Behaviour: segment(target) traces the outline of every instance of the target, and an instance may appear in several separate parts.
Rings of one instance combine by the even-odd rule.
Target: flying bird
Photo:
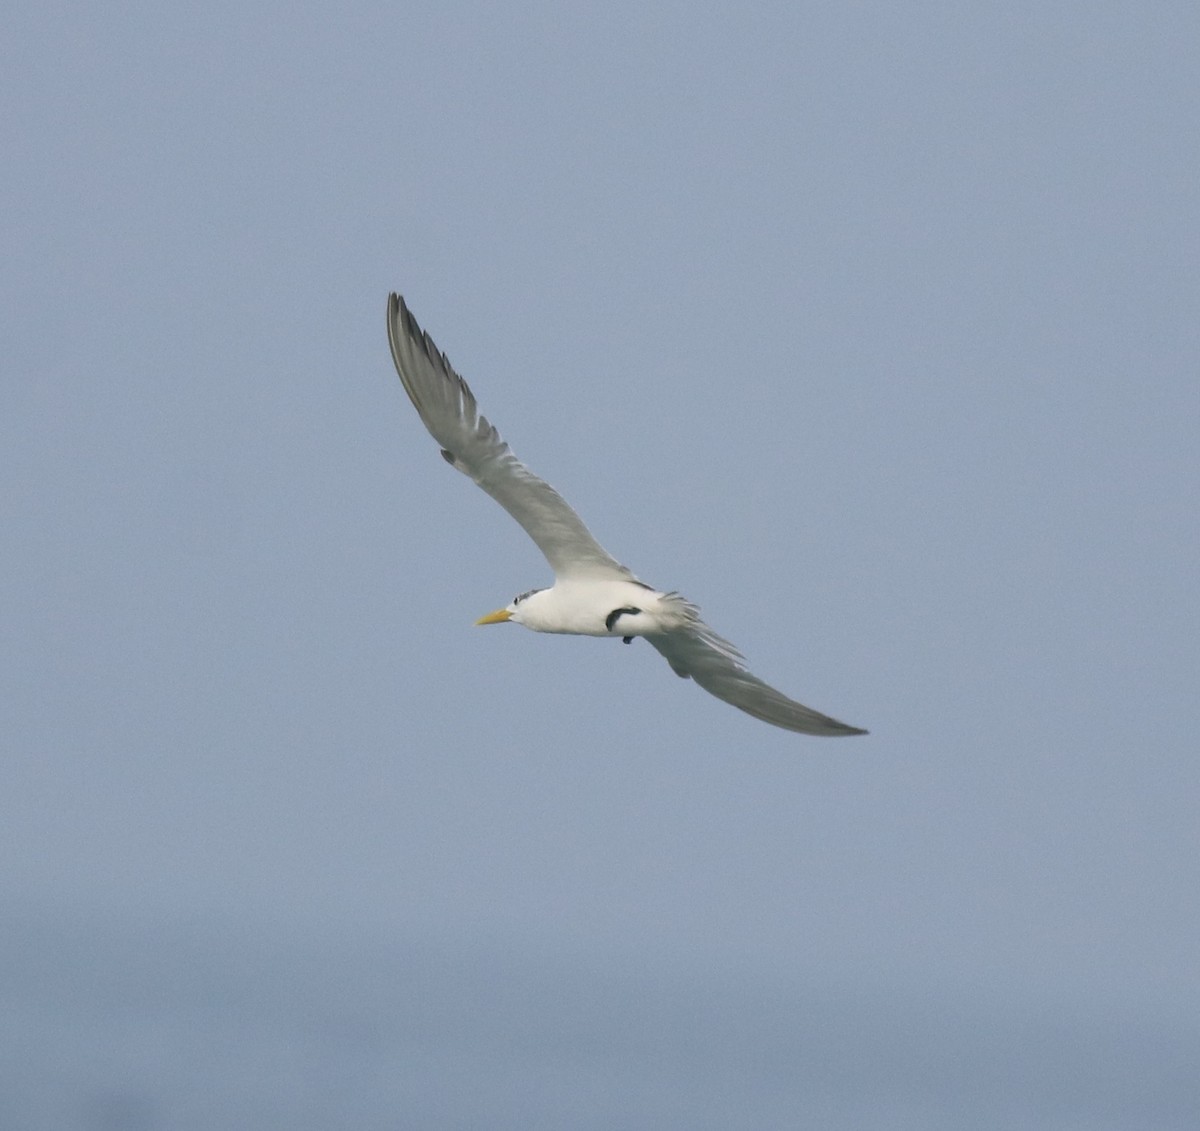
[[[521,593],[507,606],[477,620],[480,625],[512,622],[540,632],[620,638],[627,644],[643,636],[682,678],[690,678],[716,697],[767,723],[795,732],[828,737],[868,733],[797,703],[750,673],[740,652],[702,621],[697,607],[674,591],[660,591],[638,579],[601,547],[575,512],[550,485],[526,469],[479,410],[471,390],[408,309],[402,297],[393,293],[388,300],[388,334],[393,359],[405,391],[447,462],[465,474],[509,512],[542,552],[554,572],[554,585]]]

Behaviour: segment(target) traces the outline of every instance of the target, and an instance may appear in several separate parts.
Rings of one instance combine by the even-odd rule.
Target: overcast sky
[[[495,1127],[511,1091],[515,1126],[570,1126],[576,1076],[646,1073],[602,1127],[745,1126],[898,1127],[1195,1127],[1199,1046],[1200,530],[1200,9],[1186,3],[504,4],[16,4],[0,37],[2,406],[0,916],[28,925],[6,979],[32,1019],[45,1003],[15,971],[36,952],[47,984],[94,985],[87,951],[63,941],[99,922],[153,959],[155,933],[204,923],[208,969],[264,964],[303,936],[323,954],[438,953],[447,986],[476,961],[541,992],[492,1000],[493,1030],[438,1020],[441,1063],[468,1072]],[[550,576],[534,546],[493,502],[445,466],[404,396],[388,355],[384,316],[387,292],[400,290],[520,457],[569,499],[605,546],[651,584],[685,593],[772,684],[872,734],[828,741],[771,729],[676,678],[652,649],[471,623]],[[143,1126],[184,1127],[183,1109],[130,1039],[111,1086],[149,1099]],[[461,1126],[473,1120],[383,1091],[355,1126]],[[623,1025],[678,1050],[661,1085]],[[710,1070],[749,1046],[765,1050],[735,1087]],[[565,999],[580,1049],[571,1070],[555,1066]],[[512,1026],[527,1032],[534,1071],[500,1061]],[[404,996],[364,958],[372,1008]],[[417,1041],[423,1028],[397,1004],[387,1022]],[[309,979],[279,989],[302,1014]],[[535,1100],[522,1071],[556,1083]],[[159,1011],[204,1006],[158,995]]]

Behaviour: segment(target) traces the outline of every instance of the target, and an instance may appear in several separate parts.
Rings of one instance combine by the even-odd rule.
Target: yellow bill
[[[476,625],[486,625],[506,622],[511,619],[511,613],[506,609],[499,609],[482,617],[475,622]]]

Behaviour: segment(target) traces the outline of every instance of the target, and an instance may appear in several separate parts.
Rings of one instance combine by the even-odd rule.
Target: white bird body
[[[561,496],[522,464],[479,410],[471,390],[412,316],[400,296],[392,294],[388,306],[388,334],[394,361],[405,389],[427,429],[442,447],[442,456],[500,503],[523,527],[548,560],[556,576],[552,587],[524,592],[509,605],[478,620],[478,625],[511,621],[538,632],[620,637],[627,643],[642,636],[666,658],[676,674],[691,679],[717,697],[768,723],[802,733],[831,736],[866,733],[796,702],[749,673],[737,648],[719,636],[701,619],[697,607],[674,592],[662,592],[642,582],[604,550]]]
[[[619,579],[577,579],[568,577],[556,581],[552,587],[533,591],[505,610],[513,622],[538,632],[599,636],[635,637],[684,629],[688,623],[686,603],[676,596],[659,592],[638,582]]]

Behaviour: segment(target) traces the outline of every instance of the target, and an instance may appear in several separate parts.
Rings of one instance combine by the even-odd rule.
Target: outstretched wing
[[[447,358],[421,328],[398,294],[390,295],[388,307],[388,334],[393,359],[405,390],[430,434],[441,446],[444,459],[471,478],[514,517],[546,557],[557,577],[632,579],[632,574],[601,547],[575,512],[551,486],[530,472],[516,457],[486,418],[478,412],[476,401],[466,382],[455,373]]]
[[[861,735],[868,731],[850,726],[796,702],[756,677],[746,669],[743,658],[736,648],[713,631],[705,622],[695,617],[690,624],[668,633],[646,635],[648,642],[665,657],[678,675],[691,678],[709,693],[761,720],[788,730],[813,735],[830,736]]]

